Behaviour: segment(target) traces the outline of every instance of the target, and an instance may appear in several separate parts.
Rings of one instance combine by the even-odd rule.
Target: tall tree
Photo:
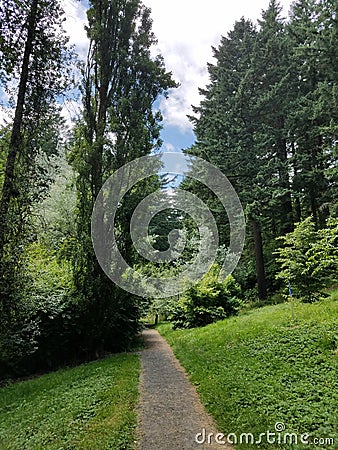
[[[294,73],[290,60],[289,42],[285,30],[285,24],[281,14],[282,8],[277,0],[271,0],[268,9],[262,13],[262,17],[258,22],[260,27],[252,57],[252,68],[251,72],[257,85],[255,100],[256,118],[257,126],[255,144],[257,148],[256,154],[269,163],[271,168],[268,185],[271,193],[270,206],[271,225],[274,236],[293,230],[293,215],[290,182],[290,175],[288,131],[286,127],[286,119],[291,101],[294,97],[296,89],[293,82]]]
[[[290,51],[285,29],[285,24],[281,14],[282,9],[277,1],[271,0],[268,9],[261,14],[258,31],[247,21],[243,19],[235,24],[234,29],[221,42],[219,49],[214,51],[217,61],[217,65],[208,65],[211,82],[207,89],[201,92],[205,97],[200,107],[195,109],[200,118],[193,118],[198,141],[191,151],[218,165],[231,180],[244,206],[251,229],[249,235],[253,241],[259,297],[264,299],[267,295],[267,287],[264,258],[272,259],[273,241],[276,236],[293,228],[293,211],[290,178],[290,153],[286,120],[295,85],[291,82],[293,75],[290,65],[289,55]]]
[[[151,58],[150,50],[156,41],[151,29],[150,11],[138,0],[91,0],[88,12],[87,34],[90,41],[88,56],[83,78],[82,90],[83,96],[83,115],[77,127],[70,161],[77,172],[78,206],[78,246],[74,260],[74,273],[77,288],[89,302],[92,308],[98,339],[103,346],[109,345],[107,334],[117,334],[117,328],[122,328],[120,318],[125,314],[125,328],[135,321],[135,305],[127,304],[127,298],[122,306],[118,304],[117,291],[102,271],[95,257],[91,242],[91,216],[94,203],[105,180],[117,169],[129,161],[149,153],[158,145],[161,115],[153,111],[153,102],[175,84],[165,70],[162,57]],[[130,252],[128,222],[128,215],[119,213],[116,226],[121,231],[120,244],[124,253]],[[128,201],[134,204],[135,200],[135,188]]]
[[[1,49],[1,62],[0,75],[5,87],[9,80],[12,86],[16,86],[12,101],[15,105],[15,112],[8,145],[0,203],[0,280],[4,311],[10,307],[11,296],[16,289],[13,283],[13,277],[20,268],[20,250],[32,202],[36,201],[46,180],[43,176],[43,171],[37,162],[37,156],[42,153],[49,154],[57,151],[59,117],[56,106],[56,98],[64,90],[67,78],[67,71],[65,67],[69,55],[66,49],[67,39],[62,28],[63,14],[59,2],[48,0],[34,0],[30,2],[9,0],[1,3],[0,10],[1,27],[0,31]]]
[[[288,34],[292,46],[291,59],[295,70],[298,87],[294,100],[289,109],[287,124],[292,145],[293,189],[299,200],[298,219],[302,216],[312,215],[317,226],[323,226],[328,215],[328,205],[330,201],[329,188],[329,182],[327,171],[332,161],[332,150],[334,139],[333,123],[337,120],[334,89],[334,73],[336,62],[335,52],[333,48],[336,37],[333,30],[337,27],[330,2],[307,1],[299,0],[293,4],[291,12],[291,21],[288,27]],[[328,132],[330,128],[333,132],[330,139]]]
[[[257,41],[257,31],[250,21],[242,20],[235,23],[234,28],[227,36],[222,38],[219,48],[213,50],[217,61],[216,65],[209,64],[209,71],[211,82],[206,89],[201,91],[205,98],[194,112],[199,114],[199,118],[193,117],[194,129],[197,136],[197,143],[187,151],[205,158],[217,165],[229,178],[236,190],[246,210],[247,216],[252,228],[251,237],[253,241],[257,272],[257,279],[260,298],[266,298],[266,286],[262,244],[261,227],[262,205],[267,203],[264,199],[268,200],[268,192],[264,188],[266,179],[263,175],[264,161],[258,158],[256,153],[255,136],[257,129],[257,121],[254,100],[256,96],[257,87],[252,69],[252,57]]]

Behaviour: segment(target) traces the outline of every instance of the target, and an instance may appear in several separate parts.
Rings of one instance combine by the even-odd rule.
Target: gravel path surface
[[[142,367],[140,388],[142,393],[139,408],[139,421],[137,433],[138,439],[138,450],[156,450],[225,449],[230,450],[232,446],[215,444],[215,437],[218,432],[211,418],[206,412],[200,401],[195,389],[190,383],[184,370],[177,360],[169,346],[156,330],[144,330],[143,335],[146,347],[142,353],[141,360]],[[198,444],[195,440],[196,434],[201,433],[204,428],[207,434],[213,433],[212,444],[205,443]],[[201,434],[198,439],[203,440]]]

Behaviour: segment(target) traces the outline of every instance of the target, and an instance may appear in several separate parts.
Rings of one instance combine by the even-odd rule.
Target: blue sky
[[[195,140],[195,136],[192,129],[188,128],[189,129],[183,131],[176,126],[172,125],[167,125],[164,123],[163,129],[161,133],[161,138],[163,142],[163,146],[162,147],[164,151],[172,152],[179,151],[186,148],[190,147]]]

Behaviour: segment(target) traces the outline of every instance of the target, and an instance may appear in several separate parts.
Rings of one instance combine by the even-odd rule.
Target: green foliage
[[[26,246],[34,240],[32,226],[33,207],[46,196],[51,180],[47,174],[46,165],[51,156],[58,153],[62,140],[60,136],[62,122],[58,100],[70,84],[71,58],[75,56],[67,49],[67,38],[62,26],[64,14],[58,1],[41,1],[35,0],[28,2],[10,0],[1,3],[0,9],[1,25],[0,33],[1,47],[0,53],[1,61],[0,75],[9,96],[9,106],[15,109],[14,120],[10,125],[5,150],[6,160],[1,168],[0,225],[0,284],[1,300],[0,307],[1,317],[7,326],[12,321],[17,323],[17,310],[24,292],[24,286],[28,282],[23,264]]]
[[[186,152],[205,158],[217,166],[227,175],[234,186],[243,205],[252,230],[248,227],[246,246],[240,265],[244,268],[256,263],[258,292],[261,299],[278,288],[275,281],[276,266],[273,253],[276,237],[292,231],[294,223],[311,214],[317,227],[323,227],[327,218],[337,207],[337,82],[337,32],[336,21],[337,7],[335,1],[298,0],[292,3],[289,23],[282,16],[280,2],[271,0],[255,27],[249,20],[241,19],[226,36],[222,37],[219,47],[214,49],[215,63],[208,65],[210,82],[206,88],[200,90],[204,97],[200,105],[194,109],[196,115],[191,118],[198,141]],[[224,211],[215,216],[220,230],[226,219]],[[251,285],[251,273],[247,270],[247,279],[242,279],[242,288]],[[203,191],[198,185],[190,184],[190,189],[200,195]],[[213,203],[208,198],[208,206]]]
[[[337,249],[338,235],[338,223],[337,219],[331,219],[328,223],[326,228],[316,231],[313,219],[310,217],[295,225],[295,231],[279,238],[283,245],[275,252],[278,256],[277,261],[280,265],[281,271],[277,274],[277,278],[283,280],[285,286],[290,282],[296,297],[302,298],[305,301],[313,301],[321,295],[321,291],[329,284],[337,280],[338,264],[338,253]]]
[[[32,243],[26,253],[26,271],[28,283],[26,289],[21,291],[21,297],[11,321],[2,323],[0,338],[0,378],[5,377],[33,373],[39,370],[49,370],[72,361],[80,361],[100,356],[108,347],[111,351],[128,350],[135,343],[135,335],[139,329],[140,305],[135,297],[126,297],[121,290],[115,289],[111,297],[105,296],[98,309],[97,301],[79,296],[74,290],[71,262],[59,258],[56,252],[42,243]]]
[[[253,433],[258,439],[259,433],[275,432],[275,422],[283,422],[286,427],[286,432],[307,433],[312,437],[333,437],[337,443],[337,392],[334,388],[337,378],[338,358],[337,354],[338,338],[337,316],[338,312],[337,292],[331,298],[312,304],[296,303],[296,322],[290,323],[291,315],[289,306],[285,304],[260,308],[230,319],[210,325],[202,329],[172,331],[171,325],[160,325],[158,329],[172,347],[175,354],[187,371],[193,384],[195,384],[206,408],[216,421],[219,431],[226,435],[230,432],[235,433],[239,436],[243,433]],[[269,449],[304,449],[301,445],[283,446],[264,442],[256,448]],[[248,446],[244,444],[235,447],[241,450],[247,450]],[[316,449],[327,449],[327,446],[316,446]]]
[[[48,175],[53,181],[49,189],[48,194],[44,200],[34,207],[34,213],[35,220],[34,229],[36,234],[42,242],[56,253],[59,260],[70,261],[72,254],[72,250],[76,236],[75,210],[76,204],[76,192],[74,184],[75,175],[70,166],[67,164],[65,155],[62,151],[61,154],[52,158],[48,168]]]
[[[317,240],[311,248],[309,255],[309,260],[311,264],[316,265],[313,272],[313,276],[328,282],[336,282],[338,277],[338,219],[330,218],[327,222],[326,227],[317,231]]]
[[[72,275],[70,263],[65,260],[58,260],[56,254],[52,252],[50,248],[39,242],[34,242],[28,247],[26,252],[27,264],[26,269],[28,274],[32,280],[27,295],[29,295],[33,291],[35,295],[48,296],[62,292],[66,293],[72,288]]]
[[[73,448],[105,450],[110,449],[134,449],[136,421],[136,407],[139,395],[138,390],[140,364],[138,356],[125,354],[108,358],[74,368],[51,373],[35,379],[14,384],[0,388],[0,445],[1,449],[18,448],[25,450]]]
[[[233,276],[229,275],[223,283],[218,281],[219,267],[215,263],[199,282],[183,294],[179,301],[172,311],[171,318],[175,328],[190,328],[204,326],[215,321],[223,319],[232,315],[237,314],[240,303],[241,291]]]
[[[136,158],[148,154],[160,144],[159,135],[161,114],[153,111],[153,105],[159,95],[166,95],[167,89],[177,86],[165,68],[162,56],[151,57],[151,49],[156,41],[151,29],[150,11],[139,0],[118,2],[113,0],[104,0],[99,2],[92,0],[87,12],[88,22],[86,29],[89,40],[89,50],[81,85],[83,108],[82,114],[74,129],[69,161],[76,175],[77,202],[76,207],[76,238],[72,252],[74,283],[77,296],[81,298],[86,313],[83,328],[90,331],[90,337],[84,343],[91,350],[97,348],[111,351],[127,347],[139,329],[138,321],[142,309],[138,298],[121,291],[104,273],[95,256],[91,238],[91,222],[94,203],[103,184],[117,169]],[[149,179],[134,186],[122,201],[115,218],[114,228],[121,253],[130,264],[136,263],[130,235],[129,223],[132,212],[146,192],[150,192],[158,180]],[[106,230],[112,226],[103,214],[97,218]]]
[[[28,247],[23,255],[27,286],[22,286],[14,315],[7,321],[3,320],[0,336],[0,358],[2,365],[0,376],[32,371],[42,368],[51,368],[55,364],[63,362],[71,351],[71,335],[77,334],[72,328],[76,322],[76,315],[73,302],[69,299],[69,292],[72,286],[72,276],[70,264],[65,261],[58,261],[55,255],[49,248],[40,243],[34,242]],[[68,351],[63,347],[66,343]]]

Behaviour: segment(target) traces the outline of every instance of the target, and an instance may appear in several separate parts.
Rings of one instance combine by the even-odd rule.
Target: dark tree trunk
[[[258,293],[259,299],[263,300],[267,298],[267,293],[265,273],[264,264],[263,252],[262,239],[260,227],[259,223],[255,220],[252,221],[254,242],[256,265],[256,269],[258,289]]]
[[[300,200],[298,194],[295,200],[295,210],[296,218],[296,222],[300,222],[301,220],[301,205]]]
[[[29,63],[32,52],[35,37],[38,5],[38,0],[33,0],[27,22],[27,36],[22,63],[15,114],[11,132],[11,136],[5,170],[3,186],[0,203],[0,261],[2,260],[6,238],[7,228],[10,221],[8,215],[11,199],[17,195],[15,187],[15,163],[19,152],[20,154],[22,143],[22,127],[25,98],[27,89],[29,74]]]

